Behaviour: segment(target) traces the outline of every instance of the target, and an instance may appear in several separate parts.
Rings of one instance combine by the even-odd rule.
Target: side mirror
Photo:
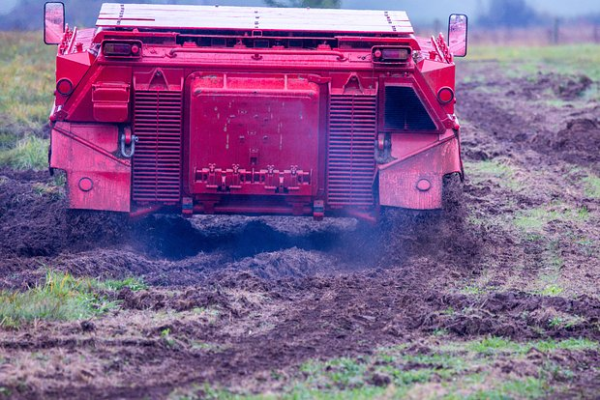
[[[455,57],[464,57],[467,55],[468,39],[468,16],[464,14],[451,14],[449,18],[448,33],[448,43],[450,51]]]
[[[47,2],[44,6],[44,40],[45,44],[60,44],[62,40],[65,30],[65,8],[63,2]]]

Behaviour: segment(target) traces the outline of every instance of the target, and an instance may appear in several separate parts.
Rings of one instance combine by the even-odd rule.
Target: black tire
[[[453,237],[457,232],[462,231],[466,215],[463,196],[463,184],[460,174],[449,174],[443,179],[442,210],[412,210],[388,207],[383,208],[381,223],[379,228],[382,244],[384,262],[396,263],[401,262],[411,256],[428,256],[441,251],[445,251],[448,245],[452,246]]]
[[[123,241],[129,230],[129,221],[127,213],[121,213],[104,211],[82,210],[67,210],[66,217],[67,247],[76,250],[86,250],[101,246],[106,246],[116,244]]]

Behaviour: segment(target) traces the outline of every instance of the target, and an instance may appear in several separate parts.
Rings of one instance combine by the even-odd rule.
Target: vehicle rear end
[[[125,212],[136,215],[153,212],[311,215],[315,217],[342,215],[376,218],[384,206],[423,210],[438,209],[442,204],[443,177],[462,173],[458,122],[454,114],[455,64],[443,38],[417,39],[405,12],[227,7],[104,4],[95,29],[67,30],[58,47],[56,101],[51,117],[53,123],[50,167],[66,171],[70,208]]]

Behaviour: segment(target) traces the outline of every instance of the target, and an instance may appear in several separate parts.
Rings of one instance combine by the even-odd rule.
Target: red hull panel
[[[118,130],[114,125],[88,124],[73,124],[62,122],[58,122],[52,131],[51,138],[52,149],[50,161],[50,167],[66,171],[70,208],[127,212],[131,212],[131,166],[128,160],[124,160],[117,157]]]
[[[186,145],[188,158],[185,164],[188,168],[188,191],[191,195],[220,194],[243,195],[284,195],[307,196],[316,195],[318,184],[315,173],[318,169],[319,135],[324,133],[319,129],[320,107],[320,86],[301,77],[284,75],[220,74],[196,74],[190,79],[187,98],[189,107]]]

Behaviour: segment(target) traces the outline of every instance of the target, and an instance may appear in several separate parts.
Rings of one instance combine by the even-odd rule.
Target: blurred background
[[[169,4],[234,5],[292,7],[314,7],[360,9],[400,9],[408,12],[419,35],[426,35],[445,30],[447,16],[453,12],[467,13],[471,19],[471,32],[470,39],[472,44],[517,44],[532,45],[600,42],[600,0],[403,0],[199,0],[138,0],[136,1],[119,1],[123,3],[165,3]],[[0,9],[0,30],[41,30],[43,0],[3,0]],[[83,26],[93,26],[102,3],[110,1],[96,0],[65,0],[67,11],[67,19],[72,25]]]

